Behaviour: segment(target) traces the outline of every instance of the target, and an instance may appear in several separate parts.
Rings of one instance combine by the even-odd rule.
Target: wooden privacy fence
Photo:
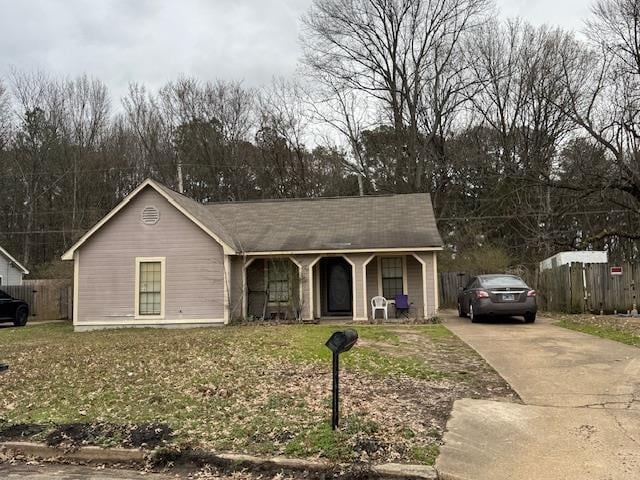
[[[457,299],[460,288],[465,286],[468,283],[470,276],[464,273],[456,272],[439,272],[439,304],[441,308],[455,308],[457,304]]]
[[[30,316],[38,320],[71,319],[72,315],[73,288],[68,280],[25,280],[22,285],[7,285],[0,287],[10,295],[16,298],[26,301],[30,309]]]
[[[640,264],[623,263],[615,264],[593,264],[573,263],[540,272],[537,279],[538,300],[542,308],[546,310],[572,313],[589,312],[598,313],[602,311],[606,313],[621,312],[626,312],[638,306],[638,288],[640,288]],[[622,267],[622,275],[611,275],[611,266]]]
[[[626,312],[635,307],[638,308],[640,288],[640,264],[621,263],[614,266],[622,267],[622,275],[611,275],[610,268],[614,264],[594,264],[572,263],[524,276],[526,283],[537,291],[537,299],[540,310],[573,313],[591,312],[598,313]],[[459,289],[467,283],[470,276],[464,273],[452,272],[439,272],[440,307],[445,308],[452,308],[456,306]]]

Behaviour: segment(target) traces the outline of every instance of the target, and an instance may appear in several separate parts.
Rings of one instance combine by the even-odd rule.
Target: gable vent
[[[142,212],[142,222],[147,225],[154,225],[159,222],[160,213],[158,209],[154,206],[146,206]]]

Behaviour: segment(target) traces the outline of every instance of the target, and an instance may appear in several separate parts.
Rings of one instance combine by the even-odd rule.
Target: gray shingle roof
[[[106,216],[87,232],[62,256],[62,260],[73,260],[75,251],[138,193],[147,187],[153,188],[193,219],[223,244],[226,253],[318,251],[337,250],[419,249],[442,246],[442,241],[438,231],[429,194],[413,194],[303,199],[272,200],[219,203],[204,205],[148,178]]]
[[[429,194],[401,194],[373,196],[237,202],[217,203],[204,206],[212,218],[221,224],[224,234],[232,238],[238,252],[260,252],[295,251],[442,247],[442,241],[438,231]],[[198,206],[198,217],[201,210]]]

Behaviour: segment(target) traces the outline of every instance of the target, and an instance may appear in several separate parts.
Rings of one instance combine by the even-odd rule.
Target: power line
[[[23,231],[16,231],[4,232],[0,231],[0,235],[8,235],[21,234],[25,235],[40,234],[45,234],[68,233],[72,233],[85,232],[89,229],[72,229],[68,230],[45,230]]]
[[[609,209],[611,210],[576,211],[559,213],[547,212],[532,212],[516,214],[502,215],[477,216],[463,217],[440,217],[435,220],[440,221],[467,221],[482,220],[505,219],[515,219],[523,217],[554,216],[561,217],[575,215],[591,215],[617,213],[638,213],[632,210],[622,209]]]

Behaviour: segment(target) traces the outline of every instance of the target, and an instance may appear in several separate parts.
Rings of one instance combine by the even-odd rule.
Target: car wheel
[[[457,305],[458,316],[461,318],[463,318],[467,317],[467,314],[462,310],[462,306],[459,302]]]
[[[470,304],[469,307],[469,317],[472,323],[477,323],[482,319],[477,315],[475,314],[472,304]]]
[[[536,314],[534,313],[528,313],[524,315],[525,323],[534,323],[536,318]]]
[[[14,325],[17,326],[24,326],[27,324],[28,318],[28,310],[24,307],[19,307],[16,312],[15,316]]]

